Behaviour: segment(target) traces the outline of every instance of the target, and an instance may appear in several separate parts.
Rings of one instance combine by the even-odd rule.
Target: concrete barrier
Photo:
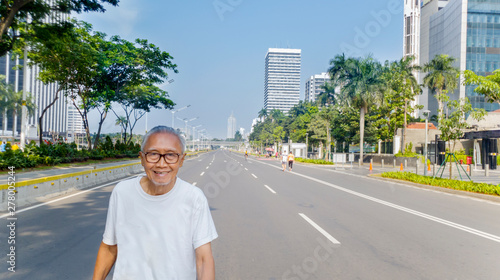
[[[66,174],[46,177],[23,181],[15,183],[15,202],[16,207],[20,207],[31,204],[37,203],[44,199],[60,195],[78,190],[85,189],[132,175],[145,172],[140,162],[135,162],[116,166],[101,168]],[[7,211],[7,200],[9,189],[9,184],[0,185],[0,211]],[[12,186],[10,191],[12,192]]]

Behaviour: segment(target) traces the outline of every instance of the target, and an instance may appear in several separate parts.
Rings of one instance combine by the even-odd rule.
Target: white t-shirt
[[[288,156],[285,154],[283,154],[282,157],[282,162],[287,162],[288,160]]]
[[[113,280],[131,279],[192,280],[196,279],[196,270],[195,249],[214,240],[218,236],[214,225],[207,200],[202,191],[198,188],[178,178],[172,190],[161,196],[151,196],[144,191],[139,183],[144,174],[137,177],[123,181],[116,185],[111,195],[103,240],[105,244],[118,246],[118,254],[115,266]]]

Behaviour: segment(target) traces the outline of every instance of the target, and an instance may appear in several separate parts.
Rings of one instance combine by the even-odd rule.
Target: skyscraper
[[[330,77],[328,73],[322,73],[320,74],[311,76],[306,82],[305,87],[305,101],[314,102],[316,101],[318,95],[326,91],[324,89],[323,87],[326,83],[330,81]]]
[[[226,138],[234,138],[237,129],[236,128],[236,120],[232,112],[229,118],[228,117],[227,128],[227,133]]]
[[[265,77],[264,100],[264,108],[269,111],[275,109],[281,110],[286,113],[295,105],[299,103],[300,95],[300,82],[301,60],[301,49],[287,49],[269,48],[265,58]]]
[[[456,58],[454,66],[458,67],[460,71],[471,70],[480,75],[489,75],[496,69],[500,68],[500,2],[495,0],[426,0],[421,2],[420,41],[420,59],[419,64],[423,65],[433,59],[436,55],[443,54]],[[466,86],[459,84],[454,92],[448,94],[453,101],[467,96],[474,108],[483,108],[488,111],[493,111],[500,108],[499,104],[486,102],[483,96],[474,92],[474,86]],[[419,102],[433,114],[437,116],[437,102],[435,97],[425,88]],[[426,73],[421,73],[419,79],[420,84]]]
[[[57,84],[44,84],[38,80],[38,75],[40,70],[37,66],[27,67],[26,72],[22,70],[14,68],[20,65],[23,65],[23,61],[15,57],[12,60],[12,55],[8,54],[0,58],[0,75],[6,76],[7,83],[12,84],[15,91],[22,91],[24,86],[26,86],[26,91],[32,94],[33,99],[32,102],[37,106],[34,115],[29,117],[26,124],[38,127],[38,119],[45,107],[53,101],[56,94],[57,88]],[[66,132],[67,112],[67,104],[62,92],[59,91],[58,98],[55,102],[45,113],[43,120],[43,133],[47,136],[50,132],[61,133]],[[1,122],[6,130],[15,130],[19,133],[21,129],[21,118],[12,116],[6,112],[1,112],[0,116]],[[26,73],[26,79],[22,76]]]
[[[412,56],[413,58],[414,56],[413,65],[419,65],[420,49],[420,0],[404,0],[404,27],[403,56],[406,57]],[[411,106],[419,105],[419,100],[420,96],[417,95],[414,101],[411,102]],[[414,75],[418,82],[420,72],[414,71]],[[413,116],[416,117],[418,113],[416,110]]]

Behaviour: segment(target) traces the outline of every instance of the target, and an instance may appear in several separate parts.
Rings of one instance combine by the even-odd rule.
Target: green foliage
[[[407,172],[385,172],[380,175],[386,178],[392,178],[396,179],[409,181],[417,183],[422,184],[441,187],[458,190],[493,195],[500,196],[500,186],[493,185],[484,183],[477,183],[468,181],[450,180],[451,179],[434,178],[426,176],[417,175],[413,173]]]
[[[105,139],[97,148],[90,151],[85,149],[78,150],[75,143],[65,143],[61,142],[55,143],[43,143],[39,146],[33,141],[26,145],[24,152],[19,149],[13,150],[11,144],[7,142],[4,153],[0,152],[0,170],[5,170],[9,166],[16,166],[16,168],[31,168],[39,166],[51,166],[63,163],[84,162],[90,159],[97,160],[116,158],[137,158],[140,150],[140,145],[134,143],[124,144],[118,141],[115,144],[108,135]]]
[[[306,163],[319,164],[323,164],[332,165],[335,163],[327,161],[320,159],[309,159],[299,158],[295,158],[295,161],[300,162]]]

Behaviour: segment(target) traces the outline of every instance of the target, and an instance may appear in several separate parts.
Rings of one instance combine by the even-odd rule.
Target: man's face
[[[168,133],[156,133],[149,136],[143,151],[140,153],[141,157],[141,162],[144,168],[148,178],[153,184],[160,186],[171,185],[172,188],[178,171],[183,164],[185,154],[182,154],[181,143],[176,135]],[[156,163],[151,163],[146,160],[146,153],[152,153],[165,154],[169,153],[180,154],[179,159],[176,163],[167,163],[164,156]]]

